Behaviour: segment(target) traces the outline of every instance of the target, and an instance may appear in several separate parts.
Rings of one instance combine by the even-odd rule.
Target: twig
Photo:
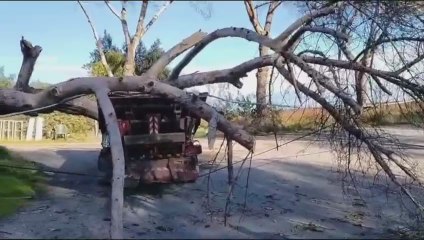
[[[247,173],[245,189],[244,200],[243,209],[242,214],[239,219],[239,223],[240,223],[242,218],[244,215],[246,211],[247,205],[247,199],[249,184],[250,175],[252,163],[252,154],[250,157],[249,164],[248,173]]]
[[[210,193],[209,195],[210,189],[210,174],[212,170],[211,169],[213,168],[209,168],[209,174],[206,176],[208,176],[207,181],[207,205],[209,208],[210,204]],[[220,152],[225,141],[225,138],[224,138],[217,153],[216,152],[215,156],[212,161],[211,165],[212,167],[215,162]]]
[[[253,155],[253,153],[254,152],[250,151],[249,152],[246,156],[242,161],[242,163],[233,182],[230,187],[229,191],[227,195],[225,207],[224,212],[224,224],[226,227],[227,223],[227,219],[228,209],[230,202],[231,197],[234,187],[234,186],[238,179],[241,173],[242,168],[248,157]]]
[[[91,20],[86,10],[82,4],[81,1],[77,1],[86,17],[89,24],[93,33],[94,39],[95,37],[96,44],[101,60],[101,61],[105,68],[109,77],[113,77],[113,74],[107,62],[105,55],[103,51],[103,46],[101,42],[95,29],[94,24]]]

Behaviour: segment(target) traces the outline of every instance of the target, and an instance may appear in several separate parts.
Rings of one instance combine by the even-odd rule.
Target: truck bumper
[[[140,182],[145,184],[154,183],[175,183],[194,182],[198,178],[199,174],[195,166],[196,160],[190,157],[184,157],[182,158],[174,158],[162,159],[146,161],[135,161],[128,163],[128,167],[126,173],[129,178],[134,179],[139,179]]]
[[[199,174],[197,167],[197,156],[190,157],[170,158],[160,159],[129,161],[126,162],[126,178],[132,182],[137,181],[144,184],[157,183],[178,183],[193,182],[198,178]],[[108,176],[112,176],[112,164],[110,152],[105,149],[102,149],[98,161],[98,169],[103,172],[108,173]]]

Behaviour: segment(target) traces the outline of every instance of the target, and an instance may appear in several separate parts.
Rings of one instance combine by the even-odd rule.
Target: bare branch
[[[259,4],[254,7],[256,9],[258,9],[264,6],[271,4],[271,3],[275,1],[269,1],[267,2],[266,2]]]
[[[148,30],[154,23],[159,17],[173,1],[169,1],[165,2],[162,6],[152,18],[146,26],[144,26],[144,21],[146,14],[148,3],[146,0],[144,0],[141,8],[140,15],[137,26],[135,36],[131,39],[131,43],[128,46],[125,64],[124,65],[124,76],[130,76],[134,75],[135,67],[135,53],[141,39]]]
[[[424,54],[423,54],[419,56],[412,61],[406,64],[402,67],[394,72],[394,74],[399,75],[410,68],[416,64],[420,62],[424,59]]]
[[[121,22],[122,27],[125,39],[125,43],[126,43],[128,47],[129,43],[130,45],[131,39],[128,27],[127,18],[127,14],[126,9],[123,2],[121,13],[120,16],[118,13],[113,7],[110,3],[110,1],[105,1],[106,4],[111,11]]]
[[[143,0],[142,6],[140,11],[140,15],[138,21],[137,27],[136,28],[136,32],[134,38],[136,38],[141,39],[141,38],[145,31],[144,24],[144,22],[147,10],[148,5],[148,1],[147,0]],[[131,39],[132,42],[136,40],[132,39]]]
[[[94,25],[89,16],[87,12],[81,2],[82,1],[77,1],[85,15],[90,26],[92,30],[94,38],[95,38],[97,48],[100,55],[101,61],[106,70],[109,77],[113,77],[113,74],[106,60],[105,54],[104,54],[103,50],[103,46],[100,39],[99,38],[94,26]]]
[[[121,17],[118,13],[113,7],[110,3],[110,1],[104,1],[107,6],[114,15],[120,20],[121,20]]]
[[[92,90],[96,93],[97,101],[102,111],[110,141],[113,169],[111,203],[111,220],[110,235],[111,239],[123,239],[123,211],[124,203],[123,199],[124,191],[125,167],[125,156],[117,119],[114,108],[108,95],[109,90],[105,88],[96,88]]]
[[[265,29],[265,35],[268,36],[271,29],[272,21],[274,14],[275,10],[282,4],[282,1],[272,1],[269,5],[268,11],[266,17],[264,31]]]
[[[371,74],[371,76],[373,79],[377,84],[386,94],[391,95],[392,95],[392,92],[386,88],[376,76]]]
[[[193,34],[187,38],[185,39],[180,43],[176,45],[161,56],[150,68],[145,74],[145,76],[151,77],[153,78],[158,76],[169,63],[181,54],[195,45],[201,41],[207,34],[199,31]]]
[[[258,68],[268,66],[272,66],[276,60],[280,56],[277,54],[274,54],[265,56],[261,57],[258,57],[238,65],[232,68],[213,71],[196,73],[181,76],[177,79],[172,79],[167,82],[172,85],[181,89],[186,88],[208,84],[219,83],[230,83],[236,87],[240,89],[243,85],[239,78],[247,77],[247,73]]]
[[[321,17],[334,13],[338,6],[339,8],[343,3],[339,2],[331,6],[316,10],[306,15],[305,15],[297,20],[283,31],[280,35],[276,37],[274,41],[280,45],[282,47],[284,44],[284,42],[291,34],[304,25],[306,25],[315,19]]]
[[[121,78],[113,77],[94,77],[76,78],[60,83],[38,93],[32,94],[6,89],[0,91],[0,105],[5,108],[13,108],[15,111],[33,109],[53,104],[72,96],[83,94],[89,94],[94,92],[98,89],[108,88],[112,91],[132,91],[136,90],[142,93],[148,93],[162,96],[166,96],[178,102],[185,108],[195,117],[201,118],[209,122],[216,110],[197,97],[189,94],[180,89],[147,77],[130,76]],[[239,144],[250,150],[253,150],[255,139],[239,127],[226,120],[222,115],[217,114],[217,128],[226,134]]]
[[[342,41],[346,41],[346,43],[349,39],[347,35],[341,32],[339,32],[335,30],[323,27],[316,27],[304,26],[306,27],[302,27],[292,35],[292,36],[287,42],[284,46],[283,51],[285,51],[291,47],[298,39],[300,37],[307,31],[311,32],[315,32],[324,33],[332,36],[337,40]]]
[[[272,39],[265,36],[260,35],[255,32],[248,29],[242,28],[238,28],[232,27],[234,28],[225,28],[217,30],[211,33],[207,36],[189,52],[185,56],[173,70],[169,78],[170,79],[176,79],[179,75],[185,66],[187,66],[196,55],[201,51],[210,43],[215,40],[222,38],[229,37],[236,37],[243,38],[249,41],[253,41],[271,48],[276,45],[272,45]]]
[[[395,184],[401,188],[401,189],[422,212],[423,208],[422,205],[417,201],[415,199],[409,191],[403,186],[399,182],[391,169],[381,156],[377,149],[381,149],[382,147],[370,141],[371,136],[359,128],[348,122],[348,120],[342,117],[342,115],[326,100],[318,94],[312,91],[305,86],[299,82],[296,82],[297,85],[300,91],[301,91],[306,95],[312,98],[317,102],[321,104],[331,115],[345,130],[357,138],[367,144],[368,149],[369,149],[377,163],[382,167],[385,172]],[[279,71],[283,76],[286,79],[293,85],[296,80],[292,78],[286,69],[284,69],[282,61],[279,61],[276,66]]]
[[[418,91],[424,93],[424,87],[407,80],[399,76],[392,72],[384,71],[371,68],[367,67],[355,62],[351,62],[326,58],[303,56],[302,58],[305,62],[310,63],[328,66],[330,65],[341,68],[353,70],[358,71],[362,71],[368,73],[368,74],[377,76],[396,85],[404,87],[415,92]]]
[[[152,18],[147,24],[145,28],[145,31],[143,32],[147,32],[148,30],[155,22],[159,17],[167,8],[173,1],[168,1],[166,2],[165,2]]]
[[[356,102],[346,93],[332,84],[330,79],[324,75],[320,73],[311,67],[304,61],[299,57],[291,53],[282,52],[282,56],[283,56],[288,59],[294,63],[301,69],[308,74],[309,77],[314,78],[315,78],[318,83],[319,81],[319,84],[327,89],[341,99],[348,105],[358,114],[361,112],[361,109],[357,102]]]
[[[253,5],[253,1],[251,0],[247,0],[243,1],[245,5],[246,11],[248,15],[250,21],[256,32],[262,35],[266,35],[266,31],[264,29],[261,25],[259,21],[257,13],[255,8]]]
[[[132,42],[139,42],[142,37],[155,22],[159,17],[167,8],[173,1],[166,1],[161,7],[147,24],[148,25],[144,26],[144,22],[147,10],[148,2],[149,1],[144,0],[143,3],[140,13],[139,21],[138,22],[135,35],[132,40]]]

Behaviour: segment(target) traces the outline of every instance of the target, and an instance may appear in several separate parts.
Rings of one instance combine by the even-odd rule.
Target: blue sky
[[[34,44],[42,46],[43,50],[35,68],[32,80],[38,80],[54,83],[73,77],[87,75],[81,66],[89,61],[89,53],[95,46],[93,35],[84,15],[76,2],[72,1],[43,2],[4,1],[0,3],[0,27],[1,35],[0,54],[0,66],[4,65],[6,74],[18,73],[22,59],[18,41],[23,36]],[[177,1],[171,5],[145,35],[143,41],[149,46],[157,37],[161,40],[163,48],[167,49],[199,29],[203,31],[210,32],[216,29],[230,26],[251,28],[242,1],[222,2],[209,2],[211,7],[211,17],[206,19],[187,1]],[[209,70],[230,67],[257,56],[258,52],[257,45],[240,39],[228,38],[211,43],[188,67],[188,71]],[[123,41],[120,23],[108,9],[103,2],[84,2],[99,34],[105,29],[111,34],[115,42],[120,46]],[[283,3],[276,13],[271,35],[276,35],[295,19],[298,13],[291,3]],[[129,25],[131,33],[135,33],[135,26],[139,13],[140,6],[139,2],[131,2],[128,9]],[[158,2],[150,2],[151,6],[148,10],[147,18],[148,20],[162,3]],[[205,4],[199,3],[198,7],[205,8]],[[121,6],[116,2],[115,7]],[[264,7],[262,16],[266,10]]]

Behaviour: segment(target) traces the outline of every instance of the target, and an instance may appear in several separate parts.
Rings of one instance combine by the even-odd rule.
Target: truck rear
[[[126,169],[126,187],[133,186],[142,183],[146,184],[151,183],[194,182],[197,178],[199,173],[198,164],[198,156],[202,150],[200,144],[192,139],[200,123],[200,119],[192,117],[187,110],[183,109],[180,104],[168,98],[146,94],[122,92],[114,92],[109,95],[117,117],[121,135],[125,157]],[[106,178],[110,179],[112,175],[112,164],[111,155],[107,132],[100,108],[99,110],[99,126],[103,136],[102,147],[98,160],[98,169],[106,174]],[[199,98],[206,102],[206,94],[200,94]]]

